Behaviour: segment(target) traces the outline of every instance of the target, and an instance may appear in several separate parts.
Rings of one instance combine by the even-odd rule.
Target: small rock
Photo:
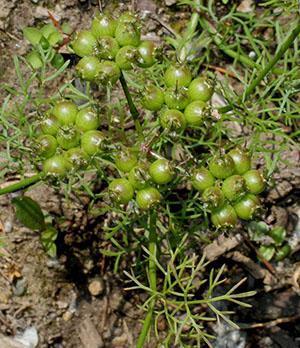
[[[30,327],[26,329],[22,335],[19,335],[15,337],[16,341],[20,342],[21,343],[26,347],[31,348],[35,348],[38,344],[39,340],[37,331],[35,327]]]
[[[5,220],[4,227],[4,231],[5,233],[9,233],[12,232],[13,226],[12,220],[7,220],[6,222]]]
[[[117,337],[115,337],[112,341],[112,346],[116,348],[120,348],[128,345],[125,344],[128,342],[128,337],[126,333],[123,333],[121,336]]]
[[[68,303],[63,301],[57,301],[57,305],[59,309],[66,309],[68,307]]]
[[[88,289],[92,296],[97,296],[101,295],[104,291],[104,283],[102,279],[98,278],[96,278],[91,281],[88,286]]]
[[[68,310],[68,311],[65,312],[62,317],[65,322],[69,321],[73,316],[73,312],[72,312]]]
[[[166,7],[167,6],[171,6],[175,4],[176,4],[176,0],[165,0]]]
[[[253,9],[253,0],[243,0],[237,8],[237,11],[244,13],[248,13],[252,11]]]
[[[15,285],[13,286],[12,291],[13,289],[13,294],[17,296],[21,296],[24,295],[27,289],[27,282],[25,278],[21,278],[17,280]]]

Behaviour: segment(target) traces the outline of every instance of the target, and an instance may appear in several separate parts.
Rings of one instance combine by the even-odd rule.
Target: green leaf
[[[273,239],[276,245],[281,245],[285,239],[286,235],[286,231],[284,227],[280,226],[278,226],[274,228],[269,232],[270,237]]]
[[[16,216],[19,221],[25,226],[33,230],[43,230],[45,227],[45,222],[44,215],[38,203],[29,197],[23,196],[24,197],[19,197],[12,199],[12,203],[16,206]]]
[[[50,257],[55,257],[57,253],[57,248],[55,242],[57,238],[58,234],[58,231],[52,226],[48,226],[41,234],[41,241],[44,248],[47,253]]]
[[[262,257],[266,260],[269,261],[273,258],[275,251],[275,247],[271,245],[267,246],[263,245],[259,248],[259,252]]]
[[[284,245],[280,248],[277,250],[275,258],[276,261],[281,261],[288,256],[291,252],[291,248],[289,244],[286,244]]]
[[[261,221],[259,222],[253,221],[248,224],[248,230],[251,240],[255,241],[259,241],[268,234],[269,231],[269,227],[265,222]]]
[[[49,225],[41,234],[41,238],[42,242],[54,242],[57,238],[58,232],[54,227],[50,226]]]
[[[42,37],[42,33],[36,28],[32,27],[25,27],[23,30],[23,34],[25,38],[26,39],[33,45],[35,45],[39,43]]]

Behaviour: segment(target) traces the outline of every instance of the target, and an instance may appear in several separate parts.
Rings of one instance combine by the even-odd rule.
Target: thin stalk
[[[212,39],[217,46],[222,51],[227,55],[232,58],[238,61],[251,68],[258,68],[258,65],[251,59],[245,55],[244,55],[226,47],[222,42],[222,40],[221,36],[217,33],[216,29],[212,27],[208,21],[203,17],[203,16],[199,18],[200,24],[204,30],[206,30],[212,37]]]
[[[40,173],[28,178],[24,179],[16,183],[3,188],[4,189],[0,189],[0,195],[2,195],[15,192],[26,188],[42,180],[44,174]]]
[[[140,123],[138,119],[139,113],[134,103],[129,90],[126,80],[122,71],[120,77],[120,82],[125,95],[126,99],[128,103],[129,109],[135,125],[135,127],[139,134],[142,134],[142,129]]]
[[[269,62],[258,74],[257,76],[246,89],[242,96],[238,98],[237,105],[241,102],[245,102],[255,89],[271,70],[282,57],[300,33],[300,20],[297,25],[286,38],[282,44],[281,44],[273,58]],[[219,108],[219,113],[225,113],[233,109],[233,105],[227,105],[227,106]]]
[[[156,212],[151,212],[149,220],[149,263],[148,268],[149,266],[149,284],[152,291],[156,292],[157,288],[157,284],[156,265],[155,261],[157,250],[156,224]],[[147,314],[144,321],[142,329],[137,342],[136,348],[142,348],[144,344],[148,334],[151,325],[153,314],[155,303],[155,298],[153,298],[149,306]]]

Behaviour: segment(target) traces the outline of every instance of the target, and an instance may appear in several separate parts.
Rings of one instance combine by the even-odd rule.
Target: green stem
[[[3,188],[4,189],[0,189],[0,195],[2,195],[15,192],[28,187],[38,182],[43,179],[43,175],[44,174],[40,173],[28,178],[24,179],[20,181],[19,182]]]
[[[300,20],[297,25],[291,32],[284,41],[279,48],[274,56],[265,67],[259,72],[257,76],[246,89],[243,95],[238,99],[237,104],[242,103],[240,102],[245,102],[255,89],[276,64],[282,57],[300,33]],[[233,105],[227,105],[227,106],[219,108],[219,113],[225,113],[233,109]]]
[[[258,65],[251,59],[245,55],[242,54],[238,52],[228,48],[222,43],[222,39],[220,35],[217,32],[204,17],[200,17],[199,19],[201,27],[205,30],[211,35],[214,42],[218,47],[223,52],[230,57],[240,62],[249,67],[254,68],[258,68]]]
[[[150,215],[149,228],[149,250],[150,254],[149,259],[149,284],[152,291],[156,293],[157,287],[156,265],[155,260],[157,252],[157,248],[156,225],[156,213],[152,212]],[[151,325],[153,314],[155,303],[155,298],[153,298],[149,306],[147,314],[144,321],[142,329],[137,342],[136,348],[142,348],[144,344],[148,334]]]
[[[142,134],[142,129],[140,123],[138,119],[139,113],[132,99],[126,80],[124,76],[123,72],[121,72],[120,79],[121,85],[123,89],[126,99],[128,103],[129,109],[133,119],[135,126],[135,127],[139,134]]]

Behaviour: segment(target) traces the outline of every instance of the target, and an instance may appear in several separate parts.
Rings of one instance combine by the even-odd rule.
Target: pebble
[[[104,291],[104,284],[103,280],[99,278],[92,279],[88,286],[88,289],[92,296],[97,296],[101,295]]]
[[[68,310],[68,311],[65,312],[62,317],[65,322],[69,321],[73,316],[74,313]]]
[[[12,291],[13,289],[13,294],[17,296],[21,296],[24,295],[27,289],[27,282],[25,278],[21,278],[17,280],[15,285],[13,286]]]

